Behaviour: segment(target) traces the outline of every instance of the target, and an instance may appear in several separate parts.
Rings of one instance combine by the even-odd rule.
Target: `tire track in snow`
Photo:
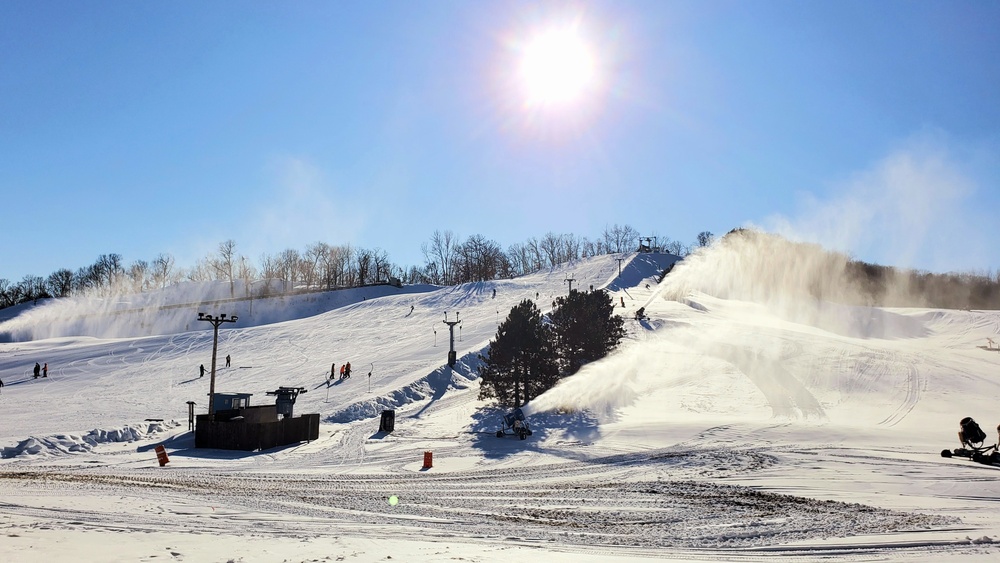
[[[901,360],[899,354],[893,354],[892,359],[897,365],[904,366],[906,370],[905,395],[903,399],[888,416],[877,424],[890,427],[894,426],[904,419],[914,408],[920,400],[921,391],[924,384],[924,379],[915,364],[911,361],[907,361]]]

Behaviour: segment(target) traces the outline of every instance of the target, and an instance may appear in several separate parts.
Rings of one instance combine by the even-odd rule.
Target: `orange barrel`
[[[423,469],[428,469],[432,468],[432,451],[425,451],[424,454]]]
[[[156,452],[159,465],[162,467],[168,463],[169,459],[166,452],[164,447],[161,445],[155,447]]]

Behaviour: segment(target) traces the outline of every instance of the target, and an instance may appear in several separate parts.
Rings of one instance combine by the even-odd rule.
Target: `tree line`
[[[103,296],[151,291],[184,281],[224,281],[229,283],[231,297],[237,297],[236,282],[242,281],[244,296],[264,296],[292,290],[327,290],[381,283],[393,277],[404,283],[423,283],[446,285],[517,277],[573,260],[606,254],[636,251],[641,233],[631,226],[614,224],[593,239],[570,234],[551,233],[503,248],[499,243],[477,233],[462,240],[452,231],[435,231],[429,240],[421,245],[425,264],[405,267],[393,264],[385,250],[316,242],[301,250],[289,248],[273,254],[263,253],[256,262],[240,253],[234,240],[226,240],[213,252],[186,268],[179,267],[171,254],[161,253],[151,260],[138,260],[128,263],[117,253],[102,254],[92,264],[73,270],[62,267],[46,277],[30,275],[15,283],[0,277],[0,308],[43,299],[90,295]],[[682,256],[686,255],[691,247],[665,237],[649,237],[658,241],[661,250]],[[706,246],[711,240],[711,233],[703,232],[692,246]]]

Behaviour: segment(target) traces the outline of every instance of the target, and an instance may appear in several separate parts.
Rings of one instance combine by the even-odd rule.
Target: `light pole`
[[[209,419],[214,421],[214,402],[215,384],[216,362],[218,335],[219,326],[223,323],[230,322],[235,323],[239,318],[235,315],[228,318],[224,313],[215,317],[198,312],[198,320],[210,322],[214,328],[213,348],[212,355],[209,401]]]

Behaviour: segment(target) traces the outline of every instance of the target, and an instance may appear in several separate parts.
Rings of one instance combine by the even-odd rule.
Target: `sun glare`
[[[520,64],[520,79],[528,103],[532,105],[547,105],[556,106],[572,103],[583,98],[594,88],[596,79],[596,66],[593,52],[573,28],[566,29],[552,29],[539,34],[525,45]]]

